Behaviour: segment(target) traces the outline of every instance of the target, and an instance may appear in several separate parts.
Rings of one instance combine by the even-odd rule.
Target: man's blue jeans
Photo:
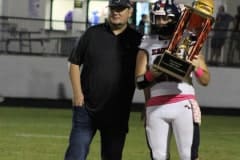
[[[86,160],[86,158],[89,152],[90,143],[91,143],[94,136],[98,128],[94,124],[94,120],[85,107],[73,107],[73,113],[72,128],[69,141],[69,145],[65,155],[65,160]],[[120,132],[112,132],[104,131],[100,130],[101,144],[101,154],[102,160],[121,160],[122,154],[123,149],[126,136],[126,133]]]
[[[85,107],[73,107],[73,111],[72,128],[69,141],[69,145],[67,151],[65,155],[65,160],[85,160],[89,151],[89,147],[94,135],[95,135],[96,131],[96,129],[94,130],[91,126],[91,120],[89,116]]]

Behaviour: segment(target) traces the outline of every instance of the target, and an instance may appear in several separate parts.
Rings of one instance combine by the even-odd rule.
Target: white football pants
[[[180,157],[181,160],[191,160],[191,148],[193,140],[193,121],[191,105],[189,101],[185,99],[185,101],[157,106],[151,106],[146,108],[146,130],[148,142],[150,146],[152,153],[153,160],[167,160],[169,151],[169,144],[171,136],[172,131],[173,131],[177,146]]]

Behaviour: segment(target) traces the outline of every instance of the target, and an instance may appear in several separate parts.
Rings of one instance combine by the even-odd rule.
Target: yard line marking
[[[210,132],[212,131],[207,132],[209,131],[205,132],[204,131],[201,133],[206,134],[214,134],[218,133],[217,134],[227,135],[231,135],[235,134],[233,135],[240,134],[240,131],[222,131],[216,132],[214,131]]]
[[[68,136],[55,135],[43,134],[34,134],[20,133],[16,133],[15,137],[16,136],[18,137],[33,138],[48,138],[63,139],[68,139]],[[214,132],[202,132],[202,134],[214,134],[218,133],[219,136],[219,134],[224,135],[236,135],[240,134],[240,131],[220,132],[216,132],[212,131]]]
[[[18,133],[14,136],[20,137],[33,138],[50,138],[63,139],[67,139],[68,137],[68,136],[54,135],[40,134],[30,134],[22,133]]]

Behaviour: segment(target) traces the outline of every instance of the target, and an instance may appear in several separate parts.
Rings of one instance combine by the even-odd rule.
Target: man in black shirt
[[[134,74],[135,70],[135,63],[139,45],[142,37],[138,32],[129,27],[128,20],[132,14],[132,8],[129,0],[109,0],[109,15],[106,23],[93,26],[86,30],[86,31],[81,37],[78,43],[69,58],[70,66],[69,71],[73,94],[73,124],[70,136],[69,145],[65,155],[65,160],[85,160],[88,154],[90,144],[97,130],[100,130],[101,146],[101,156],[102,160],[122,160],[122,153],[127,132],[128,132],[128,123],[130,112],[130,108],[135,88]]]

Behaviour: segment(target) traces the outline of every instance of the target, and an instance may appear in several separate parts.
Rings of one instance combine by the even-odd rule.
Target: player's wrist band
[[[194,72],[196,77],[199,78],[203,76],[204,72],[202,68],[200,67],[199,67],[194,71],[196,72]]]
[[[136,77],[136,82],[137,88],[142,89],[143,89],[151,85],[154,80],[154,76],[153,76],[152,72],[148,71],[145,73],[146,74]]]
[[[154,77],[151,71],[147,71],[144,76],[145,78],[148,82],[152,82],[154,79]]]

